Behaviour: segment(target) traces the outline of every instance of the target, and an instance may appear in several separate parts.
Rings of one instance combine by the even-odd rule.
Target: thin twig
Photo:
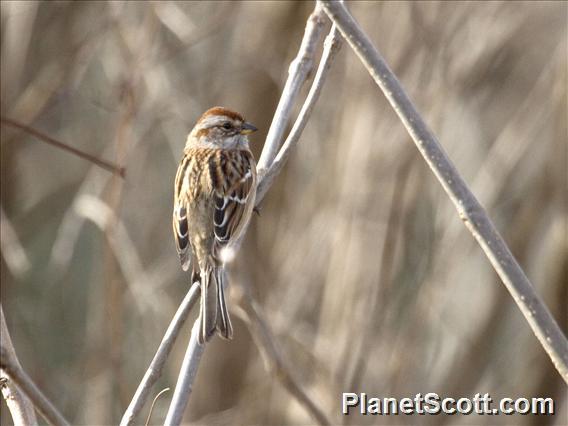
[[[11,381],[9,377],[1,369],[0,374],[0,381],[6,381],[0,385],[1,390],[7,406],[11,414],[14,425],[23,424],[37,424],[37,421],[33,405],[29,398],[25,395],[17,385]],[[2,306],[0,304],[0,345],[6,352],[6,356],[13,361],[10,361],[19,368],[21,367],[14,348],[5,319]]]
[[[299,114],[286,140],[274,160],[270,165],[267,171],[262,175],[257,189],[256,200],[256,205],[259,205],[276,177],[281,171],[289,156],[291,151],[296,145],[310,117],[316,102],[319,97],[333,60],[341,45],[341,37],[334,24],[324,43],[324,50],[312,85]]]
[[[0,122],[5,125],[16,128],[34,136],[39,140],[46,143],[73,154],[81,158],[93,163],[106,170],[119,175],[123,178],[125,177],[125,168],[114,164],[84,152],[74,147],[70,146],[51,137],[31,127],[12,119],[5,117],[1,117]]]
[[[149,426],[151,418],[153,411],[153,410],[158,399],[164,394],[170,390],[169,386],[168,388],[165,388],[156,395],[153,400],[145,423],[145,426]]]
[[[176,339],[192,308],[196,302],[200,294],[198,283],[194,283],[181,303],[171,322],[168,327],[152,361],[137,389],[133,398],[124,414],[120,423],[120,426],[133,425],[138,415],[149,397],[151,388],[157,381],[161,375],[166,361],[172,349]]]
[[[10,347],[9,335],[6,328],[6,336],[2,331],[2,338],[0,342],[0,367],[10,380],[14,382],[17,386],[25,395],[31,401],[33,405],[49,424],[54,425],[71,425],[59,412],[52,403],[48,400],[22,368],[12,352],[13,348]],[[21,424],[37,424],[34,415],[33,419],[29,418]],[[2,309],[0,305],[0,313],[2,324],[2,329],[6,325]]]
[[[343,4],[329,0],[322,0],[323,7],[330,18],[338,27],[375,81],[380,87],[398,115],[421,153],[455,206],[461,219],[478,242],[517,304],[522,313],[563,379],[568,383],[568,342],[558,325],[511,253],[509,249],[482,207],[464,181],[433,134],[428,128],[396,77],[371,41],[347,10]]]
[[[191,392],[193,387],[193,383],[198,369],[200,360],[205,349],[205,344],[201,346],[198,342],[198,335],[200,331],[199,324],[199,320],[196,320],[192,329],[190,340],[188,345],[180,371],[170,406],[165,420],[164,425],[169,426],[177,426],[181,424],[185,409]]]
[[[294,103],[301,88],[312,70],[314,54],[326,19],[319,3],[317,3],[314,10],[308,19],[299,51],[297,56],[290,65],[288,72],[288,78],[286,82],[269,130],[257,168],[260,178],[268,170],[277,154],[284,132],[288,124],[288,120]]]
[[[304,390],[293,375],[283,356],[265,319],[260,308],[246,291],[242,296],[239,307],[233,310],[245,323],[250,331],[251,335],[263,358],[266,368],[272,375],[278,379],[287,390],[306,410],[314,419],[319,425],[329,425],[333,423]]]

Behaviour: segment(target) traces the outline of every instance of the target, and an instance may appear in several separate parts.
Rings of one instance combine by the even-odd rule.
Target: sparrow
[[[201,294],[198,341],[202,345],[217,333],[225,339],[232,339],[233,331],[225,298],[225,279],[224,266],[226,258],[224,254],[243,235],[251,216],[255,202],[257,179],[255,160],[249,148],[248,135],[258,129],[239,114],[224,107],[212,107],[201,116],[189,134],[176,174],[174,190],[173,227],[176,248],[184,271],[192,267],[192,283],[199,282]]]

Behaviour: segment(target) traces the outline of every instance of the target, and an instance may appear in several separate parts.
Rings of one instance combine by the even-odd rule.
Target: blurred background
[[[187,134],[203,110],[219,104],[240,112],[261,130],[251,137],[254,154],[259,155],[292,60],[297,52],[313,2],[1,2],[1,114],[82,150],[126,167],[125,180],[3,123],[1,130],[1,183],[2,239],[1,300],[17,353],[26,370],[73,424],[117,424],[189,285],[179,265],[171,230],[173,180]],[[524,424],[563,425],[567,422],[567,389],[486,258],[467,231],[395,115],[354,54],[345,44],[337,57],[311,119],[284,170],[264,200],[260,216],[255,215],[242,248],[230,270],[235,339],[230,343],[215,338],[205,352],[185,419],[196,424],[314,424],[314,419],[266,366],[238,307],[243,288],[254,296],[295,379],[335,424]],[[566,180],[567,140],[567,2],[349,2],[349,8],[376,44],[493,220],[565,333],[568,329],[568,268]],[[493,398],[542,396],[556,399],[557,416],[451,416],[341,417],[341,392],[361,392],[380,397],[409,397],[430,391],[457,398],[488,392]],[[154,395],[167,386],[173,389],[191,328],[193,313],[176,345]],[[173,391],[157,401],[151,424],[162,423]],[[2,400],[1,424],[12,424]]]

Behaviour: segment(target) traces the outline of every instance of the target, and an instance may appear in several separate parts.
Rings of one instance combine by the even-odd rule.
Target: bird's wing
[[[192,157],[185,155],[181,161],[176,174],[174,192],[173,227],[174,237],[178,254],[184,271],[188,270],[191,260],[191,252],[188,234],[188,218],[187,205],[189,193],[188,192],[188,184],[189,180],[186,174],[192,162]]]
[[[210,172],[214,189],[213,193],[215,206],[214,211],[214,230],[216,242],[216,246],[224,246],[238,238],[249,220],[252,210],[256,193],[256,166],[252,154],[247,150],[238,150],[226,151],[219,151],[210,164]]]

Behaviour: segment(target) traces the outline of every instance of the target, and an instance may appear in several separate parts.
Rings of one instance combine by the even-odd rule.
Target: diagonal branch
[[[200,332],[200,323],[198,318],[192,328],[190,339],[182,364],[172,399],[164,423],[167,426],[175,426],[180,425],[193,387],[193,383],[196,376],[200,361],[206,345],[200,345],[198,341],[198,336]]]
[[[176,339],[192,308],[196,302],[200,294],[198,283],[194,283],[183,300],[173,318],[155,354],[153,359],[137,389],[133,398],[124,414],[120,423],[121,426],[133,425],[137,416],[146,402],[150,394],[151,387],[155,384],[161,375],[164,366],[168,356],[172,349]]]
[[[568,342],[558,325],[511,253],[508,247],[483,208],[468,187],[434,135],[429,129],[398,80],[374,45],[342,3],[329,0],[322,0],[323,7],[330,18],[337,26],[393,107],[429,166],[455,206],[460,217],[479,244],[510,293],[541,344],[548,354],[563,379],[568,383]]]
[[[319,3],[317,3],[314,10],[308,19],[302,42],[298,54],[290,65],[288,78],[286,82],[279,102],[274,115],[257,167],[260,178],[269,169],[277,154],[283,134],[286,129],[292,108],[301,88],[308,77],[312,69],[313,59],[315,52],[325,21],[325,16]]]
[[[11,343],[5,322],[3,311],[0,304],[0,319],[2,331],[2,337],[0,343],[0,369],[7,375],[9,380],[15,384],[25,395],[37,410],[50,425],[62,425],[66,426],[70,424],[60,413],[39,389],[23,369],[15,356]],[[24,407],[24,411],[19,414],[27,416],[23,424],[33,424],[37,423],[32,409]]]
[[[334,58],[341,46],[341,37],[334,24],[324,43],[324,50],[312,85],[305,101],[291,131],[274,160],[270,165],[265,174],[261,176],[257,190],[256,199],[256,206],[260,204],[266,193],[276,177],[281,171],[288,158],[291,151],[296,145],[310,117],[316,102],[318,99]]]
[[[37,420],[32,401],[25,395],[17,385],[10,380],[9,376],[0,370],[0,385],[1,391],[11,415],[14,424],[37,424]],[[15,351],[5,319],[2,306],[0,304],[0,346],[5,353],[7,358],[18,368],[22,368],[20,364]]]
[[[114,164],[90,154],[84,152],[76,148],[59,141],[31,127],[12,119],[4,117],[0,117],[0,122],[5,125],[21,130],[35,137],[39,140],[43,142],[56,147],[60,149],[71,153],[81,158],[93,163],[102,168],[113,173],[116,173],[123,178],[125,177],[125,168]]]

